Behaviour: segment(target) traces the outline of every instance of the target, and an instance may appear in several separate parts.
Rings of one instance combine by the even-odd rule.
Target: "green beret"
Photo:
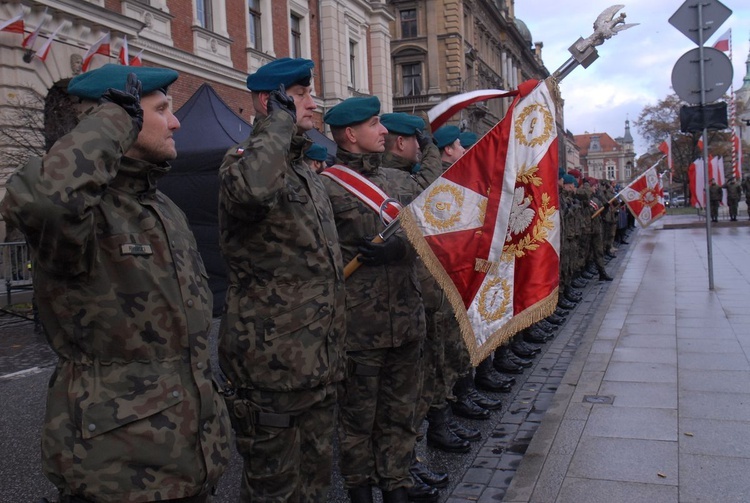
[[[78,75],[69,81],[67,92],[71,95],[90,100],[98,101],[103,94],[110,88],[121,90],[125,89],[128,74],[134,73],[140,81],[142,86],[142,96],[161,89],[166,95],[167,87],[178,78],[178,73],[174,70],[163,68],[128,66],[116,64],[106,64],[101,67]]]
[[[375,96],[369,96],[365,97],[352,97],[345,100],[328,110],[323,117],[324,122],[334,127],[343,127],[361,123],[380,113],[380,100]]]
[[[442,149],[446,146],[450,145],[456,141],[459,137],[461,132],[458,127],[449,125],[450,126],[444,126],[440,128],[433,133],[433,137],[436,142],[437,146]]]
[[[319,161],[325,161],[327,157],[328,153],[327,149],[323,146],[314,142],[305,152],[304,155],[308,158],[312,160]]]
[[[418,131],[422,130],[425,126],[424,120],[416,116],[404,113],[387,113],[380,116],[381,123],[387,128],[390,133],[407,136],[412,136],[416,135]]]
[[[577,181],[575,177],[569,174],[565,174],[562,178],[564,184],[572,184],[576,187],[578,187],[578,185]]]
[[[469,131],[465,131],[460,133],[459,137],[461,145],[466,149],[470,148],[472,146],[476,143],[478,139],[478,135],[476,133]]]
[[[261,66],[255,73],[251,74],[247,77],[247,88],[252,91],[267,92],[277,89],[282,84],[287,88],[297,84],[305,86],[309,86],[312,78],[312,70],[315,64],[312,60],[301,58],[289,58],[287,57],[274,60],[265,65]]]

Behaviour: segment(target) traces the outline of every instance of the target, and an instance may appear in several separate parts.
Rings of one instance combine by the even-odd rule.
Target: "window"
[[[211,6],[211,0],[196,0],[196,12],[198,25],[204,29],[213,31],[213,18]]]
[[[350,40],[349,45],[349,61],[350,81],[351,87],[356,88],[357,81],[356,77],[357,71],[357,62],[356,58],[357,52],[357,43]]]
[[[292,14],[290,18],[291,35],[290,44],[290,56],[293,58],[298,58],[302,57],[302,38],[301,21],[300,17]]]
[[[421,89],[422,80],[421,79],[421,63],[414,63],[412,64],[406,64],[402,65],[402,82],[403,96],[413,96],[422,94]]]
[[[260,0],[248,0],[248,10],[249,14],[248,25],[248,46],[259,51],[262,50],[261,21],[261,13]]]
[[[611,180],[615,180],[616,178],[616,173],[615,166],[613,165],[608,165],[607,168],[607,179]]]
[[[416,9],[409,9],[400,11],[401,31],[401,38],[410,38],[417,37],[417,22]]]

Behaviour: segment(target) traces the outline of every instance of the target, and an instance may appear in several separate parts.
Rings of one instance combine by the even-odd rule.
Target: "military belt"
[[[253,414],[255,424],[262,426],[266,426],[280,428],[289,428],[294,426],[295,422],[295,416],[288,414],[282,414],[258,411],[252,411],[251,414]],[[237,388],[235,391],[237,397],[243,400],[253,400],[252,394],[253,390],[245,388]]]

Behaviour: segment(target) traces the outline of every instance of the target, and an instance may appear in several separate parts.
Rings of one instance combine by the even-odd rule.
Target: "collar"
[[[376,173],[381,164],[383,154],[379,153],[373,153],[359,154],[350,152],[338,146],[336,157],[336,163],[344,165],[364,175]]]
[[[122,157],[116,177],[110,183],[110,187],[125,192],[136,194],[153,195],[156,191],[156,184],[159,179],[168,173],[170,169],[170,165],[166,162],[160,165],[127,157]]]

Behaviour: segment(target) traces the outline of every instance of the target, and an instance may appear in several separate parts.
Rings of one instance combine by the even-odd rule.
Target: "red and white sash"
[[[321,174],[331,179],[355,196],[381,216],[387,224],[397,218],[402,206],[391,198],[377,186],[365,177],[353,170],[343,165],[334,165],[325,169]],[[383,210],[381,214],[381,207]]]

